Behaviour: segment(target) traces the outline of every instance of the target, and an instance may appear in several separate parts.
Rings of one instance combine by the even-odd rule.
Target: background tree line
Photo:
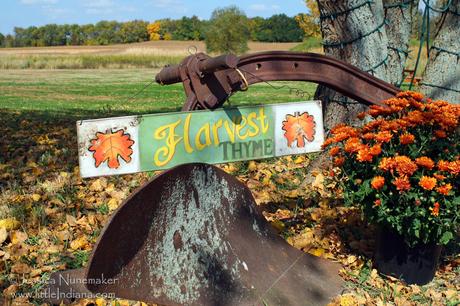
[[[76,45],[103,45],[139,42],[151,40],[204,40],[211,20],[200,20],[197,16],[185,17],[179,19],[162,19],[151,23],[141,20],[137,20],[125,22],[109,21],[101,21],[95,24],[80,25],[76,24],[49,24],[42,26],[31,26],[26,28],[18,27],[14,28],[13,34],[4,35],[0,33],[0,47],[30,47]],[[251,40],[265,42],[301,42],[305,34],[295,17],[290,17],[284,14],[280,14],[265,18],[260,17],[244,18],[244,27],[247,31]]]

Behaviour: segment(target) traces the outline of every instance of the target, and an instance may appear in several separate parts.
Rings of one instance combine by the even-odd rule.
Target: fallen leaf
[[[444,294],[448,300],[453,300],[454,298],[454,297],[459,299],[460,301],[460,292],[456,291],[458,290],[449,289],[445,291],[444,290]]]
[[[10,233],[10,237],[12,244],[18,244],[24,242],[26,239],[27,241],[28,236],[26,233],[19,231],[14,231]]]
[[[345,294],[347,295],[342,295],[339,302],[340,304],[340,306],[353,306],[357,305],[357,301],[355,297],[354,296],[350,294]]]
[[[322,248],[315,248],[311,249],[307,252],[315,256],[320,257],[324,255],[325,254],[325,250]]]
[[[71,249],[74,250],[81,249],[88,245],[88,241],[86,237],[87,236],[82,236],[72,241],[70,245]]]
[[[41,198],[42,197],[38,194],[34,194],[32,195],[32,199],[34,202],[38,202]]]
[[[118,208],[119,202],[115,199],[114,198],[110,199],[107,203],[107,207],[108,206],[110,211],[112,211]]]
[[[11,285],[3,291],[3,295],[9,297],[13,296],[19,289],[19,285],[17,284],[13,284]]]
[[[355,262],[357,259],[357,257],[353,255],[351,255],[347,257],[347,264],[351,264]]]
[[[3,242],[7,239],[8,235],[8,234],[5,228],[4,227],[0,227],[0,245],[4,243]]]
[[[248,165],[248,170],[251,171],[255,171],[257,169],[257,165],[254,161],[250,161]]]
[[[46,252],[51,254],[55,254],[60,252],[61,251],[59,246],[55,245],[51,245],[45,249]]]
[[[31,269],[26,263],[18,262],[11,267],[11,271],[12,273],[21,274],[26,274],[30,272],[31,270]]]
[[[40,269],[33,269],[30,273],[30,277],[35,277],[40,275],[40,273],[41,275],[43,271]]]
[[[107,304],[107,303],[104,299],[100,298],[97,298],[95,302],[96,306],[106,306]]]
[[[104,188],[102,184],[102,180],[101,179],[98,179],[94,180],[90,186],[90,190],[93,191],[94,191],[98,192],[103,190]]]
[[[71,226],[75,226],[77,225],[76,218],[74,216],[67,214],[66,217],[66,222]]]
[[[13,218],[7,218],[5,219],[1,219],[0,222],[0,227],[4,228],[7,230],[11,230],[19,228],[20,222]]]

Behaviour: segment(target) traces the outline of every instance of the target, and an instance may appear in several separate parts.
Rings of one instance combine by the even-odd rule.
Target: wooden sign
[[[324,138],[321,101],[309,101],[305,102],[217,109],[213,111],[205,110],[201,111],[169,113],[78,121],[77,125],[80,171],[82,177],[88,177],[123,174],[165,169],[181,164],[194,162],[219,163],[256,159],[320,151]]]

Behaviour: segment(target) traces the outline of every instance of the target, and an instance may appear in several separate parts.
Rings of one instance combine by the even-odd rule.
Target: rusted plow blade
[[[272,230],[258,210],[249,189],[235,178],[214,166],[203,164],[186,164],[165,172],[152,180],[128,198],[105,227],[96,245],[86,270],[77,270],[57,273],[52,276],[56,280],[66,276],[83,278],[83,286],[67,285],[57,281],[50,285],[49,291],[84,293],[108,293],[120,298],[170,305],[325,305],[333,297],[340,293],[342,282],[338,274],[339,265],[297,250],[289,245]]]

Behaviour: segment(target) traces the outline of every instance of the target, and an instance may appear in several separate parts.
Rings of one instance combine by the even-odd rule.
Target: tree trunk
[[[383,5],[381,0],[374,1],[352,0],[348,1],[318,0],[318,4],[321,15],[321,29],[325,54],[349,63],[384,80],[388,80],[386,64],[388,57],[387,47],[388,43],[387,36],[385,32],[385,23]],[[325,127],[329,129],[340,122],[351,123],[355,122],[357,114],[365,109],[366,107],[323,86],[319,86],[315,95],[317,99],[323,100],[324,106]]]
[[[439,99],[448,101],[454,103],[460,103],[460,0],[453,0],[447,11],[443,13],[440,24],[440,28],[435,38],[429,54],[429,60],[423,75],[421,90],[425,95],[433,99]]]
[[[387,21],[385,28],[388,40],[388,52],[387,71],[388,81],[399,87],[403,80],[403,72],[409,53],[409,43],[412,30],[412,23],[416,20],[419,0],[404,1],[402,0],[383,0],[383,4],[385,12],[385,17]]]

